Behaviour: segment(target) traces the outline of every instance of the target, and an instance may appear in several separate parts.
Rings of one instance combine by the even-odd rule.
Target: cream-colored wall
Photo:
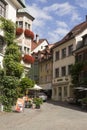
[[[23,29],[25,29],[25,23],[26,21],[29,25],[30,23],[30,30],[32,30],[32,20],[25,16],[21,15],[19,16],[17,16],[16,21],[23,21],[24,25],[23,23]]]
[[[68,56],[68,53],[66,57],[62,59],[61,56],[61,52],[63,48],[66,48],[66,54],[68,51],[68,46],[72,45],[72,43],[75,48],[75,40],[73,39],[69,41],[55,48],[54,47],[53,54],[53,80],[55,77],[55,68],[59,68],[59,76],[61,76],[61,67],[66,66],[66,67],[71,64],[74,64],[75,60],[74,56],[72,55]],[[58,51],[60,52],[60,59],[56,61],[55,60],[55,52]],[[67,69],[66,72],[67,74]]]

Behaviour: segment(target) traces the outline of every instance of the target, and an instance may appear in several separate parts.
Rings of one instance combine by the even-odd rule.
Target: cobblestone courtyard
[[[67,108],[67,106],[51,102],[47,102],[42,105],[40,110],[32,109],[28,109],[26,108],[23,113],[14,113],[16,112],[8,113],[0,113],[0,130],[87,130],[87,113],[81,111],[76,108],[69,106]]]

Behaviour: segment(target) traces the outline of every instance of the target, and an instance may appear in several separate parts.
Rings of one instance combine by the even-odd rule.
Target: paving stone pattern
[[[34,109],[30,109],[26,108],[23,113],[14,113],[16,112],[8,113],[0,113],[0,130],[87,130],[87,112],[84,112],[77,108],[72,106],[68,106],[60,103],[50,102],[52,101],[43,103],[40,110]]]

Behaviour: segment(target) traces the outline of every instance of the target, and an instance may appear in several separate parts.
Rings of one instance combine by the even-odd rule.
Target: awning
[[[87,91],[87,88],[85,87],[77,87],[73,89],[81,91]]]
[[[79,89],[84,89],[84,87],[75,87],[74,89],[81,90]]]

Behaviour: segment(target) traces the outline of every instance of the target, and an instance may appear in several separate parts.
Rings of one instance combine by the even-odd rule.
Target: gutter
[[[16,0],[25,8],[26,7],[24,3],[20,0]]]

